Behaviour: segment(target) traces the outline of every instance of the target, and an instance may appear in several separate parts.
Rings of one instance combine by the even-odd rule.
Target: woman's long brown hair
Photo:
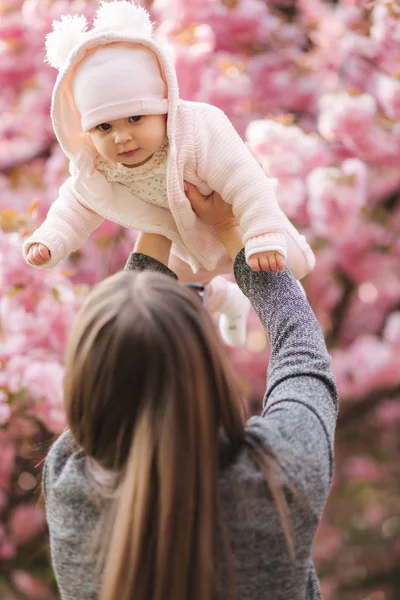
[[[106,470],[120,473],[120,487],[113,501],[111,539],[106,539],[107,551],[100,596],[101,600],[213,600],[219,585],[215,564],[221,529],[219,491],[221,436],[230,461],[247,444],[263,472],[279,512],[289,547],[293,552],[284,494],[274,475],[274,459],[245,439],[245,420],[238,386],[227,362],[212,321],[195,293],[166,276],[148,272],[135,273],[127,271],[116,274],[98,285],[87,298],[72,329],[66,357],[65,402],[68,423],[74,437],[88,456]]]

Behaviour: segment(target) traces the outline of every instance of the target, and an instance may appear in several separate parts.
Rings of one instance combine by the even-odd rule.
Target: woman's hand
[[[186,194],[191,204],[192,208],[201,221],[213,227],[216,231],[223,230],[238,226],[238,223],[232,212],[232,205],[225,202],[217,192],[213,192],[208,196],[203,196],[193,184],[185,182],[185,188]]]
[[[214,228],[218,236],[225,247],[233,262],[238,253],[243,247],[242,234],[237,220],[233,214],[231,205],[223,201],[220,195],[216,191],[206,197],[201,194],[195,186],[185,181],[185,190],[188,198],[194,211],[200,220],[208,224]]]

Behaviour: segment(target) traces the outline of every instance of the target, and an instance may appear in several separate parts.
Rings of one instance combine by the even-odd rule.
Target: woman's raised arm
[[[297,488],[308,500],[309,505],[315,515],[320,515],[328,493],[333,471],[333,442],[338,403],[335,381],[330,368],[331,360],[327,350],[321,329],[303,292],[287,267],[282,273],[255,272],[246,264],[240,231],[232,214],[228,215],[229,207],[216,193],[205,199],[191,185],[186,192],[197,215],[213,226],[234,262],[234,272],[236,280],[243,293],[249,298],[268,335],[272,350],[268,371],[267,388],[263,403],[262,419],[257,417],[249,421],[249,426],[274,450],[286,472]]]

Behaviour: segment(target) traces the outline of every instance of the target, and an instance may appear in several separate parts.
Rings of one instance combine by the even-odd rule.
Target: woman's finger
[[[185,182],[185,191],[194,211],[196,212],[196,207],[201,208],[207,201],[210,197],[204,197],[199,191],[196,186],[188,182]]]

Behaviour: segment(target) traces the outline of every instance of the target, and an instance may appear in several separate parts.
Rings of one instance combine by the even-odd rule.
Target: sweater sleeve
[[[170,269],[162,263],[155,259],[145,254],[137,252],[132,252],[130,255],[124,268],[124,270],[137,270],[141,271],[148,270],[165,274],[173,278],[178,279],[177,275]]]
[[[52,268],[84,244],[92,232],[102,224],[104,218],[81,203],[76,197],[73,190],[72,178],[70,178],[61,186],[59,196],[51,206],[44,222],[23,244],[23,254],[26,260],[29,247],[35,243],[41,243],[47,247],[52,255],[50,261],[38,268]]]
[[[253,432],[273,449],[287,475],[307,502],[314,515],[320,516],[326,500],[333,474],[334,458],[333,445],[338,406],[337,390],[330,366],[331,362],[320,327],[306,298],[289,270],[276,275],[269,272],[254,272],[246,265],[243,249],[235,260],[234,269],[236,280],[244,294],[249,298],[269,337],[272,349],[268,372],[267,390],[264,398],[262,416],[250,419],[248,425]]]
[[[247,258],[260,249],[278,250],[285,258],[287,253],[284,232],[284,216],[277,203],[276,194],[277,180],[267,177],[244,143],[223,111],[211,105],[199,104],[195,122],[195,138],[199,177],[207,183],[211,189],[217,191],[227,203],[232,204],[233,212],[239,221],[246,247]]]
[[[88,485],[85,464],[86,458],[82,449],[77,445],[68,428],[59,437],[51,447],[46,458],[42,480],[46,503],[46,516],[49,529],[51,558],[61,600],[96,600],[98,596],[98,586],[96,580],[97,554],[93,534],[97,532],[100,516],[99,506],[92,500],[93,494]]]

